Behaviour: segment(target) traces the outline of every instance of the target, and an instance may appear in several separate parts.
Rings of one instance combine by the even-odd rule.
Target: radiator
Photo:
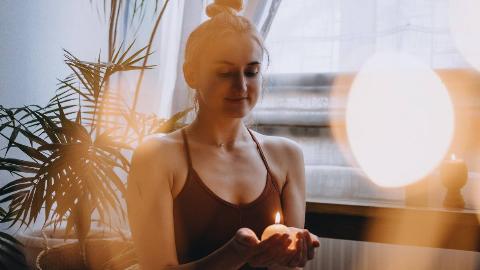
[[[315,258],[306,265],[305,270],[412,270],[469,270],[480,269],[480,253],[476,252],[431,248],[417,247],[365,242],[320,238],[321,245],[316,252]]]

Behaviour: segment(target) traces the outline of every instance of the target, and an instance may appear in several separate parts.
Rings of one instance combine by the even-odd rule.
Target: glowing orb
[[[398,187],[412,183],[427,175],[444,157],[449,147],[454,129],[454,110],[447,89],[436,74],[428,67],[407,54],[389,53],[378,53],[368,60],[354,79],[348,98],[346,112],[346,123],[347,135],[354,157],[358,164],[372,181],[379,186],[390,187]]]
[[[480,19],[479,13],[480,9],[480,1],[476,0],[449,0],[449,16],[450,30],[456,46],[467,62],[475,68],[475,69],[480,70]]]

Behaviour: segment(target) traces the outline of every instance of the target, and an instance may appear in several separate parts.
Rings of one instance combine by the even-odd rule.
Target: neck
[[[213,116],[199,110],[197,117],[191,124],[188,131],[199,141],[206,144],[214,145],[218,147],[233,147],[235,144],[248,141],[249,135],[247,130],[241,119],[243,118],[221,118],[217,116]]]

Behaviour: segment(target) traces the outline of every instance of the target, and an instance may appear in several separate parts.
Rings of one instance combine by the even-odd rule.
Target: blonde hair
[[[216,0],[206,8],[206,15],[211,18],[201,24],[191,32],[187,40],[185,51],[184,67],[197,68],[202,52],[207,49],[209,43],[217,39],[233,33],[239,34],[250,33],[252,37],[262,49],[262,53],[267,57],[268,64],[268,52],[265,47],[263,39],[251,21],[245,17],[237,14],[243,9],[243,0]],[[192,97],[194,110],[197,114],[199,107],[197,92],[196,91]],[[263,87],[263,79],[262,81],[262,89]]]
[[[252,36],[265,53],[266,51],[263,40],[256,28],[247,18],[239,15],[237,13],[243,9],[243,0],[215,0],[215,2],[207,6],[206,11],[207,14],[210,18],[198,26],[190,35],[186,43],[184,65],[191,65],[192,67],[196,67],[200,58],[201,52],[206,49],[207,45],[216,39],[232,33],[251,33]]]

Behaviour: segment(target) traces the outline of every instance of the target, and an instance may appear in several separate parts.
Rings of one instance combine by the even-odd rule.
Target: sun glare
[[[346,118],[347,137],[356,161],[366,174],[375,184],[385,187],[397,187],[407,185],[416,181],[427,175],[445,156],[452,138],[454,127],[454,110],[447,89],[437,75],[426,65],[406,54],[384,52],[376,54],[367,61],[355,78],[351,87],[347,103]]]

